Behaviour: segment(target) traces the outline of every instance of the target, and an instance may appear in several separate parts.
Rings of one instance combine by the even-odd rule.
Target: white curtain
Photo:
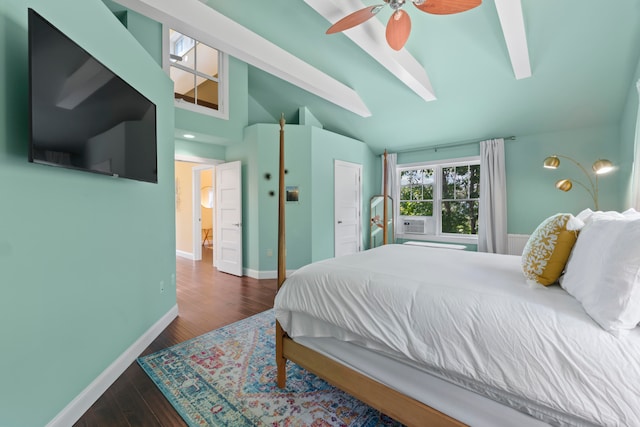
[[[391,243],[395,242],[397,231],[397,224],[399,204],[398,183],[398,177],[396,169],[397,165],[397,153],[387,153],[387,180],[388,190],[387,194],[392,198],[393,204],[392,210],[393,214],[393,242],[389,242]],[[381,195],[384,194],[384,154],[381,156],[382,160],[382,170]]]
[[[478,227],[478,251],[503,254],[507,254],[507,216],[506,193],[506,178],[504,148],[504,140],[500,138],[480,142],[480,193]]]
[[[631,194],[631,207],[640,210],[640,105],[638,111],[638,115],[636,123],[636,127],[634,147],[634,157],[632,175],[632,180],[630,188]],[[636,84],[640,96],[640,79]]]

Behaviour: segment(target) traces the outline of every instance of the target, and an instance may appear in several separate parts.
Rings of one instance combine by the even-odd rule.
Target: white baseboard
[[[243,269],[243,274],[246,276],[257,279],[277,279],[277,271],[262,271],[250,269]],[[287,276],[291,274],[297,270],[287,270],[286,272]]]
[[[182,257],[182,258],[186,258],[191,260],[195,260],[193,253],[183,251],[179,250],[176,249],[176,255]]]
[[[161,318],[153,325],[108,367],[90,384],[45,426],[48,427],[67,427],[73,425],[102,395],[118,378],[137,358],[159,335],[178,315],[178,306],[176,304]]]

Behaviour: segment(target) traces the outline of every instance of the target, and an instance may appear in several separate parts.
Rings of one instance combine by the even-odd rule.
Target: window
[[[225,78],[226,55],[214,48],[171,28],[168,32],[168,48],[165,55],[167,59],[167,70],[174,83],[174,97],[176,101],[176,106],[187,109],[224,118],[228,117],[226,109],[227,88]]]
[[[433,163],[399,167],[399,215],[405,218],[424,219],[425,223],[424,234],[435,235],[477,235],[478,229],[478,213],[480,189],[480,170],[479,159],[474,158],[461,161],[451,161],[435,164]]]

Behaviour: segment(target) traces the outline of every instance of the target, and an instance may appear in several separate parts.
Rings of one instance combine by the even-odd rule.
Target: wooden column
[[[278,231],[278,252],[277,289],[279,290],[286,278],[286,250],[285,227],[285,185],[284,181],[285,177],[284,136],[284,129],[285,123],[284,114],[282,113],[280,121],[279,161],[279,182]],[[277,320],[276,322],[276,354],[277,376],[277,383],[279,388],[284,388],[286,385],[286,362],[283,351],[283,344],[285,333]]]
[[[388,225],[388,189],[387,152],[386,148],[384,152],[383,173],[383,245],[388,244],[388,231],[387,233]]]

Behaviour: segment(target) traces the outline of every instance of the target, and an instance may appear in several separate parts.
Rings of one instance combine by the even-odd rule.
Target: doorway
[[[215,246],[214,241],[215,219],[214,199],[210,194],[215,194],[215,166],[224,162],[219,160],[187,156],[175,156],[175,203],[176,225],[176,255],[193,261],[210,263],[215,266]]]

